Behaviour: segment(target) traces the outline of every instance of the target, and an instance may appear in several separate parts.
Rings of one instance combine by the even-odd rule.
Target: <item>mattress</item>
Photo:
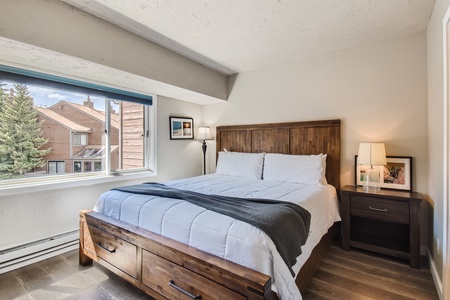
[[[95,206],[94,211],[140,227],[192,246],[271,276],[272,280],[272,290],[277,293],[280,299],[301,299],[301,295],[287,266],[277,251],[275,245],[265,233],[253,226],[230,217],[213,212],[185,201],[176,199],[160,198],[153,196],[111,190],[101,195]],[[297,274],[321,238],[336,221],[340,221],[336,191],[333,186],[318,184],[304,184],[262,180],[216,174],[212,174],[184,179],[165,182],[170,187],[207,194],[215,194],[234,197],[273,199],[292,202],[302,206],[311,213],[311,222],[309,236],[306,243],[302,248],[302,254],[297,258],[297,262],[293,267],[293,271]]]

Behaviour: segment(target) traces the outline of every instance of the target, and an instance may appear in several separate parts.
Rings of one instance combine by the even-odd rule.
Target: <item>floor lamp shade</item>
[[[210,128],[206,126],[199,126],[198,131],[197,138],[195,139],[202,140],[203,161],[203,175],[207,174],[206,173],[206,151],[207,149],[206,140],[211,140],[213,139],[210,132]]]
[[[382,165],[386,165],[386,156],[384,143],[360,143],[359,147],[358,156],[358,164],[363,165],[370,165],[370,168],[365,171],[363,179],[363,189],[366,191],[371,191],[376,192],[380,190],[380,171],[372,166]]]
[[[200,140],[212,140],[211,131],[210,133],[210,128],[206,126],[200,126],[198,129],[197,139]]]

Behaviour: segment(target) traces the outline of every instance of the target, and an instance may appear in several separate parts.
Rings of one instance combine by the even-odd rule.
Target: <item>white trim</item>
[[[158,124],[157,117],[157,95],[153,95],[153,100],[152,105],[149,109],[149,117],[145,119],[149,122],[149,131],[148,146],[150,150],[148,154],[148,158],[147,160],[148,166],[148,170],[151,170],[155,174],[157,174],[157,122]]]
[[[435,284],[436,289],[439,297],[439,299],[444,299],[443,296],[443,291],[442,282],[431,254],[428,248],[427,250],[427,255],[433,280]]]
[[[111,173],[111,107],[110,100],[106,98],[105,99],[105,129],[104,127],[105,133],[105,159],[104,164],[106,173],[109,174]]]
[[[32,183],[17,184],[0,187],[0,192],[1,196],[7,196],[33,193],[37,192],[61,189],[77,187],[83,187],[110,182],[126,180],[132,180],[136,179],[147,178],[150,176],[156,176],[156,173],[152,171],[144,171],[140,172],[124,173],[106,175],[105,174],[99,175],[91,175],[63,177],[55,176],[53,180],[44,182],[40,181],[36,181]],[[0,198],[1,203],[1,197]]]
[[[79,244],[79,233],[78,229],[66,233],[44,239],[21,245],[16,246],[12,248],[0,250],[0,274],[40,261],[60,254],[69,251],[77,249]]]
[[[450,270],[446,267],[450,262],[450,234],[449,229],[450,223],[449,219],[450,215],[449,194],[449,185],[448,183],[450,166],[449,165],[450,160],[449,133],[449,94],[450,90],[449,81],[449,77],[450,67],[449,63],[450,49],[449,50],[450,42],[449,38],[450,30],[450,8],[448,8],[443,20],[443,90],[444,99],[443,97],[443,126],[444,124],[443,133],[443,190],[443,230],[442,253],[443,261],[442,266],[443,284],[441,287],[442,291],[441,295],[441,299],[450,298]]]
[[[32,257],[26,260],[21,261],[17,263],[10,265],[6,267],[0,267],[0,274],[1,274],[20,268],[40,261],[59,255],[79,248],[79,242],[78,240],[71,243],[54,249],[50,249],[44,253],[39,255],[39,256]]]

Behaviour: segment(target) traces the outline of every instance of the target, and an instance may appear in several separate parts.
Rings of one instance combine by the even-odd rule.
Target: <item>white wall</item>
[[[428,191],[427,104],[427,47],[425,34],[421,33],[403,38],[347,49],[315,57],[244,73],[238,75],[228,102],[209,105],[204,108],[204,121],[211,125],[224,125],[298,121],[320,119],[342,119],[341,142],[341,185],[354,184],[354,158],[360,142],[371,141],[385,142],[388,155],[412,156],[414,160],[413,177],[414,190],[426,195]],[[423,205],[422,245],[427,246],[427,205]]]
[[[134,90],[145,93],[153,93],[179,99],[190,100],[197,103],[207,103],[228,99],[227,76],[186,58],[105,21],[71,6],[58,0],[2,0],[0,12],[0,60],[12,65],[34,69],[53,74],[78,78]],[[112,83],[111,77],[116,77]]]
[[[158,177],[148,179],[159,181],[201,174],[201,149],[198,141],[169,141],[169,115],[194,117],[196,127],[203,119],[206,125],[218,125],[309,120],[338,118],[342,120],[341,185],[353,183],[354,158],[360,141],[385,141],[388,155],[405,155],[414,157],[414,189],[429,197],[428,201],[434,202],[434,235],[442,239],[442,185],[439,181],[442,170],[440,163],[442,156],[441,88],[442,84],[440,22],[450,0],[438,0],[428,33],[429,93],[430,102],[427,106],[427,42],[425,34],[418,34],[402,38],[348,49],[290,63],[238,74],[228,101],[203,107],[159,96],[158,111]],[[82,12],[56,0],[3,0],[0,15],[0,28],[1,60],[25,64],[42,69],[55,68],[54,59],[65,61],[68,55],[82,60],[82,69],[90,66],[83,63],[90,62],[124,72],[123,80],[135,75],[139,83],[137,90],[153,92],[150,87],[157,81],[165,84],[156,86],[165,92],[168,85],[178,87],[178,92],[193,90],[200,94],[224,99],[226,93],[226,77],[183,58],[99,19]],[[99,194],[115,186],[132,182],[117,182],[79,188],[13,196],[0,196],[0,249],[54,235],[78,228],[78,210],[92,207]],[[424,216],[422,223],[422,245],[427,246],[427,206],[423,204]],[[214,169],[214,142],[208,142],[210,169]],[[30,61],[13,53],[49,54],[46,57],[33,56]],[[441,259],[433,249],[433,256],[439,269],[443,268]],[[81,71],[73,66],[65,66],[69,73]],[[9,40],[18,42],[7,50]],[[119,88],[123,82],[117,81]],[[428,134],[430,149],[428,153]]]
[[[444,89],[443,74],[444,70],[443,53],[443,19],[446,12],[450,6],[450,0],[437,0],[435,6],[427,31],[428,61],[428,137],[429,153],[428,188],[430,197],[434,203],[434,225],[430,233],[433,236],[430,239],[430,249],[436,268],[441,279],[442,279],[443,261],[442,253],[443,231],[444,222],[443,215],[444,207],[443,200],[443,173],[444,147],[443,143],[444,133]],[[439,252],[433,241],[440,239],[440,243]]]
[[[194,136],[196,136],[198,126],[202,124],[202,112],[203,106],[167,98],[159,97],[158,106],[158,174],[157,179],[160,181],[183,178],[200,175],[203,173],[202,162],[203,156],[201,146],[201,142],[197,140],[170,140],[169,127],[169,116],[186,117],[192,117],[194,120]]]
[[[194,117],[194,125],[201,121],[202,106],[169,98],[166,95],[176,95],[185,100],[201,103],[226,98],[228,89],[226,76],[145,40],[114,25],[79,10],[57,0],[2,0],[2,9],[0,9],[0,63],[43,71],[54,74],[90,80],[116,87],[134,90],[140,92],[158,94],[158,120],[157,177],[149,178],[145,181],[161,181],[197,175],[202,173],[202,158],[200,143],[194,140],[182,140],[170,141],[169,136],[169,115]],[[25,189],[20,195],[10,196],[0,195],[0,250],[70,231],[78,228],[78,214],[80,210],[92,208],[99,195],[114,186],[143,182],[139,181],[116,181],[106,184],[88,185],[81,187],[30,193]]]
[[[157,152],[158,160],[158,176],[134,181],[117,181],[80,187],[40,192],[27,193],[25,188],[24,193],[16,196],[0,196],[0,250],[31,242],[78,229],[79,211],[83,209],[92,209],[100,194],[114,187],[150,181],[160,181],[202,175],[202,155],[200,142],[195,140],[169,140],[169,115],[193,117],[195,127],[197,127],[196,122],[201,122],[202,106],[159,96],[157,105],[158,109],[158,132],[157,136],[158,142]]]

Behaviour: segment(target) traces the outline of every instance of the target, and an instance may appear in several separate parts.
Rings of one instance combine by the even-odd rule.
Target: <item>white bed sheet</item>
[[[224,215],[219,214],[178,199],[163,199],[153,196],[127,193],[118,191],[109,191],[101,195],[94,208],[95,211],[168,237],[261,272],[272,277],[272,290],[276,292],[281,300],[290,299],[295,300],[302,298],[288,268],[278,253],[272,240],[262,231],[248,224]],[[306,243],[302,248],[302,254],[297,258],[297,262],[293,267],[293,271],[297,274],[321,238],[335,222],[340,220],[337,197],[335,188],[329,185],[310,185],[253,179],[214,174],[171,181],[164,183],[172,187],[201,193],[240,197],[273,199],[287,201],[299,204],[311,213],[310,233]]]

